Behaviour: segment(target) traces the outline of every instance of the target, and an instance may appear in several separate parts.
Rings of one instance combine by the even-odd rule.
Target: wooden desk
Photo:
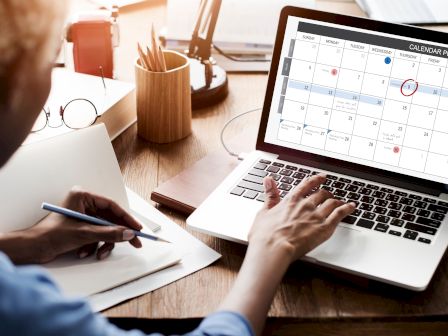
[[[428,290],[423,293],[414,293],[363,280],[334,274],[300,262],[292,265],[277,293],[270,312],[267,330],[276,330],[273,334],[296,335],[405,335],[448,335],[448,265],[445,257]],[[267,77],[263,75],[230,75],[230,96],[222,103],[212,108],[196,111],[193,122],[194,134],[187,139],[170,145],[156,145],[147,143],[137,138],[135,124],[114,142],[114,147],[127,185],[149,201],[151,191],[158,185],[177,174],[220,146],[219,133],[224,122],[233,116],[252,108],[262,106]],[[168,286],[105,311],[107,317],[154,319],[149,324],[165,319],[185,319],[200,318],[215,310],[230,288],[244,257],[245,247],[197,233],[192,233],[223,255],[222,259],[210,267]],[[164,22],[165,3],[161,1],[153,5],[142,5],[123,11],[120,18],[122,29],[122,44],[118,72],[121,78],[133,79],[132,61],[136,58],[135,46],[137,41],[144,41],[149,35],[149,25],[153,20],[159,28]],[[243,118],[229,130],[230,136],[237,136],[246,141],[248,150],[254,147],[259,115],[255,114]],[[317,8],[356,15],[363,15],[355,3],[317,1]],[[185,226],[185,217],[162,207],[161,211],[181,226]],[[180,325],[186,321],[175,321]],[[172,324],[170,320],[164,324]]]

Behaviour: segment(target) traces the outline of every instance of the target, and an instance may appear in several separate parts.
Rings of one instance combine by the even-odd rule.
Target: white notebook
[[[0,172],[0,231],[5,232],[27,228],[46,216],[47,212],[39,208],[43,201],[59,205],[74,184],[80,186],[87,190],[112,198],[126,209],[130,209],[128,198],[119,167],[105,127],[99,125],[66,134],[36,143],[21,147],[7,164]],[[175,264],[180,261],[184,252],[175,248],[177,244],[169,244],[144,240],[142,249],[135,249],[128,243],[117,244],[110,257],[102,261],[98,261],[95,256],[82,260],[70,255],[63,256],[45,266],[66,294],[86,296],[105,291]],[[130,211],[143,223],[145,232],[157,231],[163,237],[163,231],[144,214]]]

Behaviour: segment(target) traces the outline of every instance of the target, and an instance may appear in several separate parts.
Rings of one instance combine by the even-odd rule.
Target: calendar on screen
[[[414,176],[447,183],[448,177],[448,48],[421,41],[340,26],[329,25],[314,21],[290,18],[287,27],[266,134],[266,142]]]

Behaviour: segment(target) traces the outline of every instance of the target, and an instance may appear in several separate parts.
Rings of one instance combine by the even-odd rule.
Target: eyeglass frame
[[[46,121],[45,125],[41,128],[37,130],[33,131],[31,131],[31,133],[35,133],[41,131],[47,127],[47,126],[51,128],[58,128],[64,125],[68,128],[75,130],[86,128],[95,124],[97,120],[102,116],[98,114],[98,111],[94,103],[91,101],[85,98],[75,98],[66,103],[64,107],[60,106],[59,110],[59,114],[61,118],[61,124],[57,126],[51,126],[49,121],[51,110],[50,112],[50,108],[48,108],[48,112],[44,106],[42,110],[45,113]],[[64,113],[67,106],[76,101],[85,101],[89,103],[93,106],[95,113],[95,117],[93,121],[88,125],[84,127],[77,128],[68,126],[64,119]]]

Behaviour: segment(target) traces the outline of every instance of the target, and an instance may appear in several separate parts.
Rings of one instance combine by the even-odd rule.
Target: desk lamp
[[[191,86],[192,108],[196,109],[212,105],[221,101],[228,95],[228,83],[226,71],[218,66],[211,55],[213,37],[222,1],[223,0],[202,0],[200,4],[198,16],[188,50],[186,51],[187,55],[190,59],[191,71]]]

